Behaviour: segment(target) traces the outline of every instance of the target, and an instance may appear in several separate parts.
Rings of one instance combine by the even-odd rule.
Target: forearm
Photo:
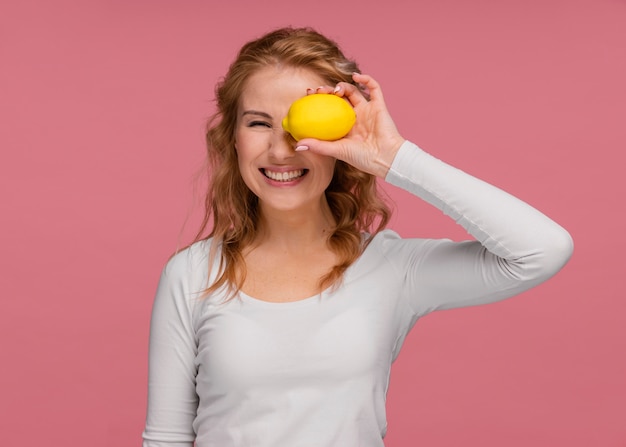
[[[465,229],[491,252],[504,259],[511,261],[522,261],[530,256],[541,257],[544,268],[548,270],[558,270],[570,257],[573,246],[569,233],[549,218],[531,206],[498,188],[449,165],[435,158],[422,150],[412,143],[407,141],[403,144],[394,161],[386,179],[390,183],[409,191],[436,207],[452,218]]]

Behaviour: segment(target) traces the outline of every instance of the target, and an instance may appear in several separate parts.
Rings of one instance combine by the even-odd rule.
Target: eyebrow
[[[253,110],[247,110],[242,113],[242,116],[249,115],[256,115],[264,117],[268,119],[272,119],[272,116],[269,114],[265,112]]]

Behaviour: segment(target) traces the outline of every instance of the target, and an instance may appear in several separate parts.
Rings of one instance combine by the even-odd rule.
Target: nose
[[[290,158],[294,156],[296,150],[294,150],[296,143],[295,139],[288,133],[281,129],[277,129],[272,135],[269,147],[269,155],[271,159],[278,161]]]

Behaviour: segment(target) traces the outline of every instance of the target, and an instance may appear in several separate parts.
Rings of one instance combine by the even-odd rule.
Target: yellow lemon
[[[297,140],[305,138],[313,138],[330,141],[337,140],[345,136],[352,128],[356,120],[356,115],[353,109],[347,101],[333,94],[311,94],[303,97],[292,103],[287,115],[282,122],[283,129],[288,132]]]

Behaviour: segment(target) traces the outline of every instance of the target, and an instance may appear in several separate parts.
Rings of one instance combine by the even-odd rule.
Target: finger
[[[357,86],[349,83],[341,82],[337,84],[333,93],[338,96],[344,97],[355,107],[363,103],[367,103],[367,100]]]
[[[298,151],[309,150],[317,154],[337,158],[341,150],[342,144],[335,141],[331,141],[319,140],[311,138],[306,138],[298,141],[296,149]]]
[[[334,87],[328,86],[318,86],[320,87],[312,88],[307,88],[307,95],[316,94],[330,94],[334,92]]]
[[[358,83],[365,85],[369,89],[370,98],[373,100],[383,100],[382,90],[379,83],[370,76],[368,75],[357,73],[353,73],[353,80]]]

